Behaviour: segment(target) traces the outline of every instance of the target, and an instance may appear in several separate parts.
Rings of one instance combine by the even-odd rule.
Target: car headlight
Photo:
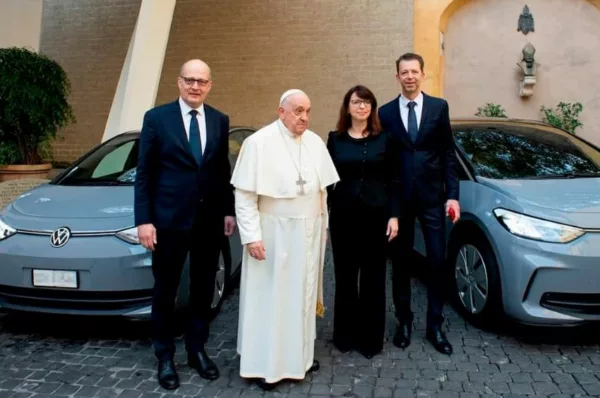
[[[16,230],[15,229],[11,227],[0,219],[0,240],[2,240],[7,238],[15,234]]]
[[[583,235],[585,231],[579,228],[544,220],[503,209],[495,209],[494,214],[503,226],[510,232],[515,235],[526,238],[540,241],[556,243],[567,243],[572,241]]]
[[[132,228],[121,231],[120,231],[115,235],[119,238],[129,243],[134,244],[140,244],[140,240],[139,242],[137,227]]]

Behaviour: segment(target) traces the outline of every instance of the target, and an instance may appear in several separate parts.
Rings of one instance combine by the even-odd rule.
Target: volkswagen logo
[[[52,246],[58,248],[63,246],[67,243],[71,236],[71,232],[69,228],[65,227],[61,227],[52,232],[52,233],[50,237],[50,242]]]

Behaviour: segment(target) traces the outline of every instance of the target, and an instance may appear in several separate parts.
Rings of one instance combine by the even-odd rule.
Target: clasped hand
[[[262,241],[257,241],[250,243],[247,245],[248,253],[249,253],[251,257],[255,258],[257,260],[264,260],[266,257],[266,252]]]
[[[458,201],[456,200],[451,199],[446,202],[446,204],[445,208],[446,216],[450,218],[453,223],[455,224],[459,221],[460,217],[460,206]]]

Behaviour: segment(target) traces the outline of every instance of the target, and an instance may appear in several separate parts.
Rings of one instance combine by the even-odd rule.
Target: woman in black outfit
[[[345,352],[355,349],[369,359],[383,350],[386,305],[385,301],[386,257],[387,243],[396,236],[398,229],[398,192],[396,151],[388,133],[382,132],[378,118],[376,98],[368,88],[359,85],[350,89],[343,99],[336,131],[329,132],[327,146],[341,180],[334,186],[329,188],[328,200],[330,213],[330,230],[336,281],[333,342],[340,351]]]

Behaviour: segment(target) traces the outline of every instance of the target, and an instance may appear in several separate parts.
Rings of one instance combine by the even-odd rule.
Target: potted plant
[[[67,100],[70,90],[70,82],[65,72],[58,63],[44,55],[24,48],[10,47],[12,48],[0,48],[0,182],[20,178],[46,178],[52,166],[49,160],[50,145],[59,129],[75,121],[73,111]]]

